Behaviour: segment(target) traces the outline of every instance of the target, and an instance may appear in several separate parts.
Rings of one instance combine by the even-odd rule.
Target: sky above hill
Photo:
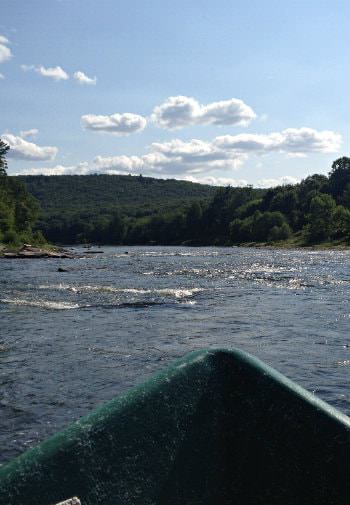
[[[244,0],[45,0],[2,0],[0,23],[0,137],[11,146],[8,157],[9,174],[68,174],[113,173],[183,179],[213,184],[268,186],[298,181],[314,173],[327,173],[336,158],[349,154],[350,49],[348,24],[350,17],[350,3],[346,0]]]

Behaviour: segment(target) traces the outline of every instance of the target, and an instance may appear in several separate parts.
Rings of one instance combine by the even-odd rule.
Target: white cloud
[[[228,152],[219,149],[211,142],[207,142],[196,139],[187,142],[177,139],[168,142],[151,144],[151,149],[156,152],[160,153],[167,159],[167,168],[171,168],[177,170],[182,166],[188,171],[195,173],[210,169],[224,169],[228,168],[235,169],[239,167],[245,157],[244,154]]]
[[[45,77],[50,78],[56,81],[65,80],[69,80],[69,74],[63,69],[59,66],[53,67],[47,67],[47,68],[42,65],[37,66],[33,65],[21,64],[20,66],[22,70],[26,72],[33,71]],[[74,80],[83,85],[96,85],[97,81],[97,77],[92,78],[88,76],[82,71],[78,71],[73,74]]]
[[[283,150],[289,153],[301,154],[309,152],[335,152],[340,148],[342,141],[342,136],[332,131],[317,131],[313,129],[304,127],[299,129],[295,128],[291,128],[287,129],[282,132],[283,137]]]
[[[215,144],[218,148],[228,150],[234,150],[238,152],[260,152],[276,150],[277,146],[281,145],[282,141],[282,136],[278,133],[273,133],[271,134],[247,134],[229,135],[219,136],[214,139]]]
[[[121,173],[139,173],[144,170],[144,163],[142,157],[136,156],[121,156],[107,157],[97,156],[94,161],[96,169],[104,171],[115,170]]]
[[[6,134],[1,135],[2,140],[10,146],[10,150],[8,152],[8,157],[10,158],[34,161],[32,160],[41,161],[45,161],[54,159],[58,151],[57,147],[46,146],[42,147],[34,143],[28,141],[18,136],[8,133],[4,133]]]
[[[247,126],[252,120],[256,118],[256,115],[252,108],[246,104],[241,100],[232,98],[232,99],[212,103],[205,106],[201,106],[202,110],[201,116],[198,121],[202,124],[227,125],[232,125]]]
[[[108,116],[88,114],[82,116],[81,119],[83,127],[87,129],[99,132],[106,132],[118,135],[126,135],[144,130],[147,123],[146,119],[142,116],[131,113],[124,113],[122,114],[116,113]]]
[[[0,73],[0,80],[4,80],[5,78],[5,76],[4,75]]]
[[[68,73],[63,70],[60,66],[53,67],[49,67],[45,68],[45,67],[41,65],[39,66],[22,64],[21,66],[20,66],[22,70],[26,72],[30,71],[34,71],[36,72],[44,77],[50,78],[58,82],[58,81],[62,80],[66,80],[70,79]]]
[[[28,130],[22,131],[20,133],[20,137],[22,137],[22,139],[27,138],[35,138],[38,133],[38,129],[34,129],[36,128]]]
[[[7,61],[12,58],[13,55],[9,47],[8,48],[9,43],[8,39],[4,36],[0,35],[0,63]]]
[[[264,179],[258,180],[256,184],[256,187],[263,188],[267,188],[284,185],[292,185],[296,184],[300,182],[300,179],[296,178],[292,176],[283,176],[279,178]]]
[[[18,172],[13,175],[49,175],[47,176],[54,175],[88,175],[91,171],[87,162],[82,162],[77,165],[71,166],[56,165],[55,167],[46,167],[36,168],[24,169]]]
[[[45,67],[41,65],[41,66],[35,68],[36,72],[45,77],[51,78],[56,81],[65,80],[69,79],[69,76],[60,66],[52,67],[45,68]]]
[[[96,85],[97,81],[97,77],[95,76],[94,78],[88,77],[85,73],[81,71],[78,71],[73,74],[73,78],[80,84],[85,85],[83,84],[90,85]]]
[[[183,179],[191,182],[204,184],[218,186],[224,186],[241,187],[245,187],[250,183],[244,179],[239,179],[223,177],[207,176],[202,176],[196,177],[187,175]]]
[[[218,148],[240,152],[255,152],[261,154],[274,151],[292,154],[296,156],[314,152],[336,152],[340,148],[342,141],[342,137],[338,133],[331,131],[319,131],[309,128],[304,127],[300,128],[291,128],[284,130],[280,133],[260,134],[244,134],[219,136],[213,141]]]
[[[70,174],[74,173],[141,174],[163,178],[174,177],[180,179],[185,179],[208,184],[243,186],[247,184],[247,180],[233,177],[233,172],[241,167],[250,154],[262,155],[273,152],[292,153],[307,154],[315,152],[329,152],[338,148],[341,142],[341,137],[337,133],[328,131],[323,132],[304,127],[299,129],[290,129],[265,135],[261,134],[253,134],[217,137],[210,141],[195,139],[187,141],[176,139],[166,142],[155,142],[150,145],[147,154],[129,156],[125,155],[107,156],[98,156],[90,163],[65,167],[59,165],[53,168],[43,169],[32,169],[40,173],[66,173]],[[270,187],[283,184],[295,184],[299,180],[291,176],[284,176],[279,178],[269,179],[261,179],[257,184],[261,187]],[[111,116],[102,116],[102,119],[94,124],[96,130],[109,127],[109,120]]]
[[[69,166],[57,165],[53,167],[48,167],[24,169],[13,175],[45,175],[49,176],[56,175],[86,175],[98,173],[104,173],[110,175],[118,175],[147,173],[147,175],[164,179],[174,176],[170,173],[154,173],[149,164],[150,173],[145,170],[148,166],[142,158],[134,156],[129,157],[124,156],[105,158],[98,156],[91,165],[87,162],[83,162],[76,165]],[[228,177],[201,174],[197,175],[187,174],[180,174],[177,178],[196,183],[218,186],[244,187],[249,184],[247,180]],[[261,179],[253,186],[263,188],[268,188],[276,186],[299,183],[301,180],[290,176],[284,176],[276,179]]]
[[[232,99],[215,102],[204,105],[200,104],[196,99],[185,96],[174,96],[169,98],[163,103],[155,108],[151,117],[154,122],[159,126],[170,129],[176,129],[188,126],[197,125],[233,125],[246,126],[257,116],[252,108],[246,104],[241,100],[233,98]]]
[[[169,175],[180,174],[197,174],[213,170],[221,169],[228,170],[226,169],[236,170],[243,162],[245,158],[245,154],[228,152],[217,149],[212,143],[194,139],[188,142],[184,142],[178,139],[168,142],[151,144],[149,153],[142,156],[124,156],[106,157],[98,156],[95,160],[96,167],[100,170],[116,170],[120,172],[131,173],[138,173],[143,172],[157,175],[161,173]]]

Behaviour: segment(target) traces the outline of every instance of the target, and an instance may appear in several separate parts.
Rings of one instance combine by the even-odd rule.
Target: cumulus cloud
[[[21,69],[26,72],[30,71],[34,71],[43,76],[44,77],[50,78],[56,81],[57,82],[61,80],[67,80],[70,78],[69,77],[68,73],[63,70],[60,66],[52,67],[47,67],[47,68],[41,65],[38,66],[22,64]]]
[[[292,176],[283,176],[279,178],[262,179],[257,181],[256,186],[260,188],[267,188],[284,185],[292,185],[296,184],[300,182],[300,179],[296,178]]]
[[[250,154],[262,155],[270,152],[297,153],[329,152],[338,148],[341,142],[341,137],[334,132],[314,130],[307,128],[285,130],[280,133],[262,134],[253,134],[217,137],[210,141],[192,139],[186,142],[179,139],[174,139],[167,142],[155,142],[150,145],[147,154],[129,156],[125,155],[107,156],[97,156],[92,163],[86,163],[76,166],[64,167],[60,165],[49,169],[34,169],[39,173],[74,174],[100,173],[115,174],[143,174],[163,178],[172,177],[210,184],[242,186],[247,184],[247,180],[232,177],[234,171],[240,168]],[[263,179],[257,182],[260,187],[269,187],[284,184],[295,184],[299,180],[291,176],[285,176],[274,179]],[[105,117],[108,121],[111,116],[102,116],[101,125],[105,128]]]
[[[144,163],[142,157],[136,156],[127,156],[123,155],[121,156],[117,156],[107,157],[97,156],[94,161],[95,167],[100,171],[107,171],[111,170],[116,171],[122,173],[139,173],[145,169]]]
[[[288,153],[286,154],[300,155],[315,152],[336,152],[340,148],[342,141],[341,135],[332,131],[319,131],[309,128],[304,127],[299,129],[295,128],[284,129],[281,133],[259,134],[248,134],[228,135],[216,137],[214,143],[218,148],[232,150],[239,152],[253,152],[261,154],[274,151]]]
[[[44,68],[46,67],[42,66],[36,67],[36,72],[45,77],[51,78],[56,81],[65,80],[69,79],[69,75],[59,66],[53,67]]]
[[[97,81],[97,77],[95,76],[94,78],[88,77],[85,73],[81,71],[78,71],[73,74],[73,78],[80,84],[84,85],[96,85]]]
[[[22,139],[29,138],[35,138],[38,133],[38,129],[34,129],[36,128],[32,129],[31,129],[23,131],[20,132],[20,137],[22,137]]]
[[[54,167],[50,167],[32,168],[21,170],[13,175],[49,175],[47,176],[56,175],[87,175],[92,173],[87,162],[83,162],[77,165],[69,166],[57,165]]]
[[[151,117],[153,122],[159,126],[170,129],[176,129],[188,126],[199,125],[207,125],[209,124],[221,126],[226,125],[233,125],[246,126],[257,116],[252,108],[246,104],[241,100],[233,98],[232,99],[215,102],[204,105],[200,104],[196,99],[185,96],[173,96],[168,98],[165,102],[155,108]]]
[[[247,180],[243,179],[230,178],[226,177],[206,176],[202,176],[196,177],[187,175],[183,179],[191,182],[204,184],[218,186],[246,187],[249,184]]]
[[[142,116],[131,113],[124,113],[122,114],[116,113],[111,115],[100,115],[86,114],[81,117],[81,121],[84,128],[94,131],[112,133],[118,135],[126,135],[144,130],[147,123],[146,119]]]
[[[12,58],[13,55],[9,47],[8,48],[9,43],[9,40],[4,36],[0,35],[0,63],[7,61]]]
[[[34,143],[28,141],[19,136],[14,135],[9,133],[4,133],[6,134],[1,135],[2,140],[10,146],[10,150],[8,152],[8,157],[16,159],[34,161],[46,161],[54,159],[58,151],[57,147],[46,146],[42,147]]]
[[[171,175],[178,174],[197,174],[212,170],[223,169],[230,169],[235,170],[242,164],[245,158],[245,154],[228,152],[217,149],[212,143],[194,139],[188,142],[184,142],[178,139],[168,142],[151,144],[150,148],[150,152],[142,156],[118,156],[106,157],[98,156],[95,160],[96,167],[100,170],[115,170],[121,173],[149,173],[153,174],[164,173]]]

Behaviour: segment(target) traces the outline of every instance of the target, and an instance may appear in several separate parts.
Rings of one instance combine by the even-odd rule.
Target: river
[[[103,253],[87,255],[78,259],[1,259],[0,276],[0,463],[4,463],[120,392],[124,392],[173,360],[193,350],[214,347],[237,347],[250,352],[345,413],[350,415],[350,305],[350,251],[318,251],[240,248],[125,247],[102,247]],[[76,252],[85,253],[86,249],[77,248]],[[58,272],[59,266],[68,272]]]

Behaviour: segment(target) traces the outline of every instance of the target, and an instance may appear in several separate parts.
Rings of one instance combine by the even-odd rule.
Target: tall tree
[[[334,161],[332,165],[332,169],[329,175],[329,186],[331,194],[335,197],[341,197],[342,194],[348,183],[350,183],[350,157],[343,157]]]
[[[7,171],[7,163],[6,156],[7,152],[10,148],[11,147],[0,139],[0,176],[6,175],[7,174],[6,169]]]
[[[336,208],[336,203],[330,194],[320,194],[313,198],[310,204],[310,212],[308,218],[309,223],[308,227],[309,233],[309,238],[310,242],[315,242],[329,239],[332,231],[333,219],[333,214]]]

